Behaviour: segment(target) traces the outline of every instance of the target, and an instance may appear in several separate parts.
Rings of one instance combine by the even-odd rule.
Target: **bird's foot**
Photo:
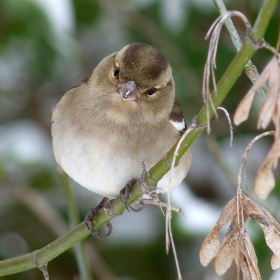
[[[142,161],[142,168],[143,170],[139,181],[139,185],[142,192],[147,195],[152,199],[141,199],[142,209],[144,204],[146,204],[155,205],[159,207],[165,217],[165,215],[163,209],[163,207],[167,207],[169,206],[165,203],[160,201],[160,200],[156,191],[161,189],[157,188],[157,184],[153,185],[149,184],[146,180],[146,175],[152,181],[158,182],[157,181],[159,180],[154,179],[148,171],[147,172],[146,166],[144,161]],[[171,210],[181,214],[184,216],[184,212],[179,208],[171,205]],[[166,158],[169,164],[170,163],[167,158],[166,156]]]
[[[144,204],[151,205],[155,205],[160,207],[161,210],[162,208],[163,207],[167,208],[168,207],[167,203],[155,201],[152,199],[143,199],[142,202]],[[185,214],[182,210],[181,208],[171,205],[171,210],[176,212],[182,215],[183,216],[185,216]]]
[[[129,205],[128,204],[130,198],[129,195],[131,191],[133,186],[136,182],[138,180],[132,179],[134,180],[129,181],[126,185],[120,192],[120,200],[124,203],[127,210],[128,211],[133,210],[131,211],[138,212],[140,211],[144,208],[140,206],[142,204],[139,202],[137,203],[138,207],[138,209],[136,209]]]
[[[157,180],[151,177],[150,173],[147,170],[144,160],[142,162],[142,173],[139,181],[139,185],[142,192],[152,198],[149,200],[149,205],[150,204],[153,204],[159,206],[159,207],[164,215],[164,213],[162,207],[162,203],[160,200],[156,191],[157,189]],[[146,175],[148,175],[151,180],[155,181],[155,185],[153,185],[149,184],[146,180]],[[142,205],[147,204],[148,204],[144,202],[148,201],[148,200],[142,199]]]
[[[85,221],[86,226],[90,231],[95,238],[100,240],[104,240],[100,237],[99,238],[97,231],[93,228],[92,221],[93,220],[97,221],[96,216],[97,212],[102,209],[104,209],[104,210],[107,214],[112,215],[111,206],[111,205],[112,204],[108,203],[109,199],[110,198],[104,197],[100,203],[94,208],[90,209],[90,210],[87,214],[84,221]],[[106,225],[107,233],[103,236],[105,237],[109,236],[111,233],[113,228],[110,222],[109,221]]]

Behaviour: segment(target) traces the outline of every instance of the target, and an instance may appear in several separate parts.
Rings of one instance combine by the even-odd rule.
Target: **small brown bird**
[[[52,127],[53,147],[56,160],[67,174],[82,186],[96,193],[109,198],[116,198],[127,183],[132,180],[140,177],[142,170],[141,162],[144,161],[148,169],[160,160],[170,149],[178,139],[186,127],[180,105],[175,96],[175,87],[170,64],[164,55],[156,49],[146,44],[134,43],[125,47],[103,59],[90,74],[67,91],[55,108],[52,118]],[[191,162],[191,154],[189,150],[182,158],[174,171],[173,186],[179,185],[188,172]],[[168,187],[169,176],[168,172],[158,184],[159,191],[164,193]]]

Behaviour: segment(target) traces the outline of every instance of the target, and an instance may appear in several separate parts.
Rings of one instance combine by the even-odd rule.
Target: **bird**
[[[55,159],[65,172],[77,183],[95,193],[106,198],[94,210],[100,210],[109,199],[118,197],[121,191],[127,183],[139,178],[143,170],[142,161],[148,170],[155,164],[167,153],[180,137],[186,128],[186,123],[178,100],[175,95],[175,85],[170,64],[166,57],[157,49],[149,45],[141,43],[132,43],[104,58],[90,74],[69,89],[54,108],[52,116],[52,142]],[[187,174],[192,160],[191,151],[187,150],[174,170],[173,186],[180,184]],[[166,193],[169,182],[169,172],[158,183],[157,188],[159,192]],[[89,214],[90,220],[85,223],[95,237],[96,233],[92,226],[92,219],[95,213]]]

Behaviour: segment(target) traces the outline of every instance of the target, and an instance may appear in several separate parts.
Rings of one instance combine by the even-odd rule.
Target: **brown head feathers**
[[[169,82],[162,78],[166,77],[170,77],[171,73],[171,68],[167,59],[161,52],[154,48],[148,45],[140,43],[134,43],[123,48],[118,54],[116,58],[116,66],[120,68],[121,72],[121,78],[129,80],[133,80],[137,81],[140,87],[144,88],[149,87],[151,83],[155,83],[160,80],[165,83]]]

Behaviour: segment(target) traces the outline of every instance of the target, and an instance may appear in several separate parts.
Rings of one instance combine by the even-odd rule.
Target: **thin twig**
[[[227,118],[229,124],[230,132],[230,149],[232,148],[233,138],[233,128],[232,124],[228,111],[223,107],[220,107],[216,108],[222,110],[225,114]]]
[[[270,132],[265,132],[257,136],[252,140],[250,142],[247,146],[243,154],[241,159],[238,173],[237,192],[237,209],[239,209],[238,205],[240,204],[239,201],[239,199],[242,195],[242,174],[243,166],[246,160],[248,153],[255,142],[261,138],[268,135],[273,136],[275,135],[275,131],[268,131]],[[238,223],[240,223],[239,210],[238,212]]]
[[[216,110],[212,100],[210,89],[210,75],[212,78],[212,82],[214,89],[214,93],[217,94],[217,88],[214,71],[216,67],[216,57],[218,44],[221,30],[226,20],[231,17],[236,16],[242,19],[245,24],[247,33],[250,33],[252,29],[251,25],[247,18],[241,13],[237,11],[227,11],[219,17],[215,21],[211,26],[206,34],[205,39],[207,39],[211,36],[210,40],[208,53],[206,62],[204,70],[203,83],[202,93],[203,99],[206,104],[207,114],[207,133],[210,134],[210,123],[209,106],[209,102],[212,109],[217,118]]]

